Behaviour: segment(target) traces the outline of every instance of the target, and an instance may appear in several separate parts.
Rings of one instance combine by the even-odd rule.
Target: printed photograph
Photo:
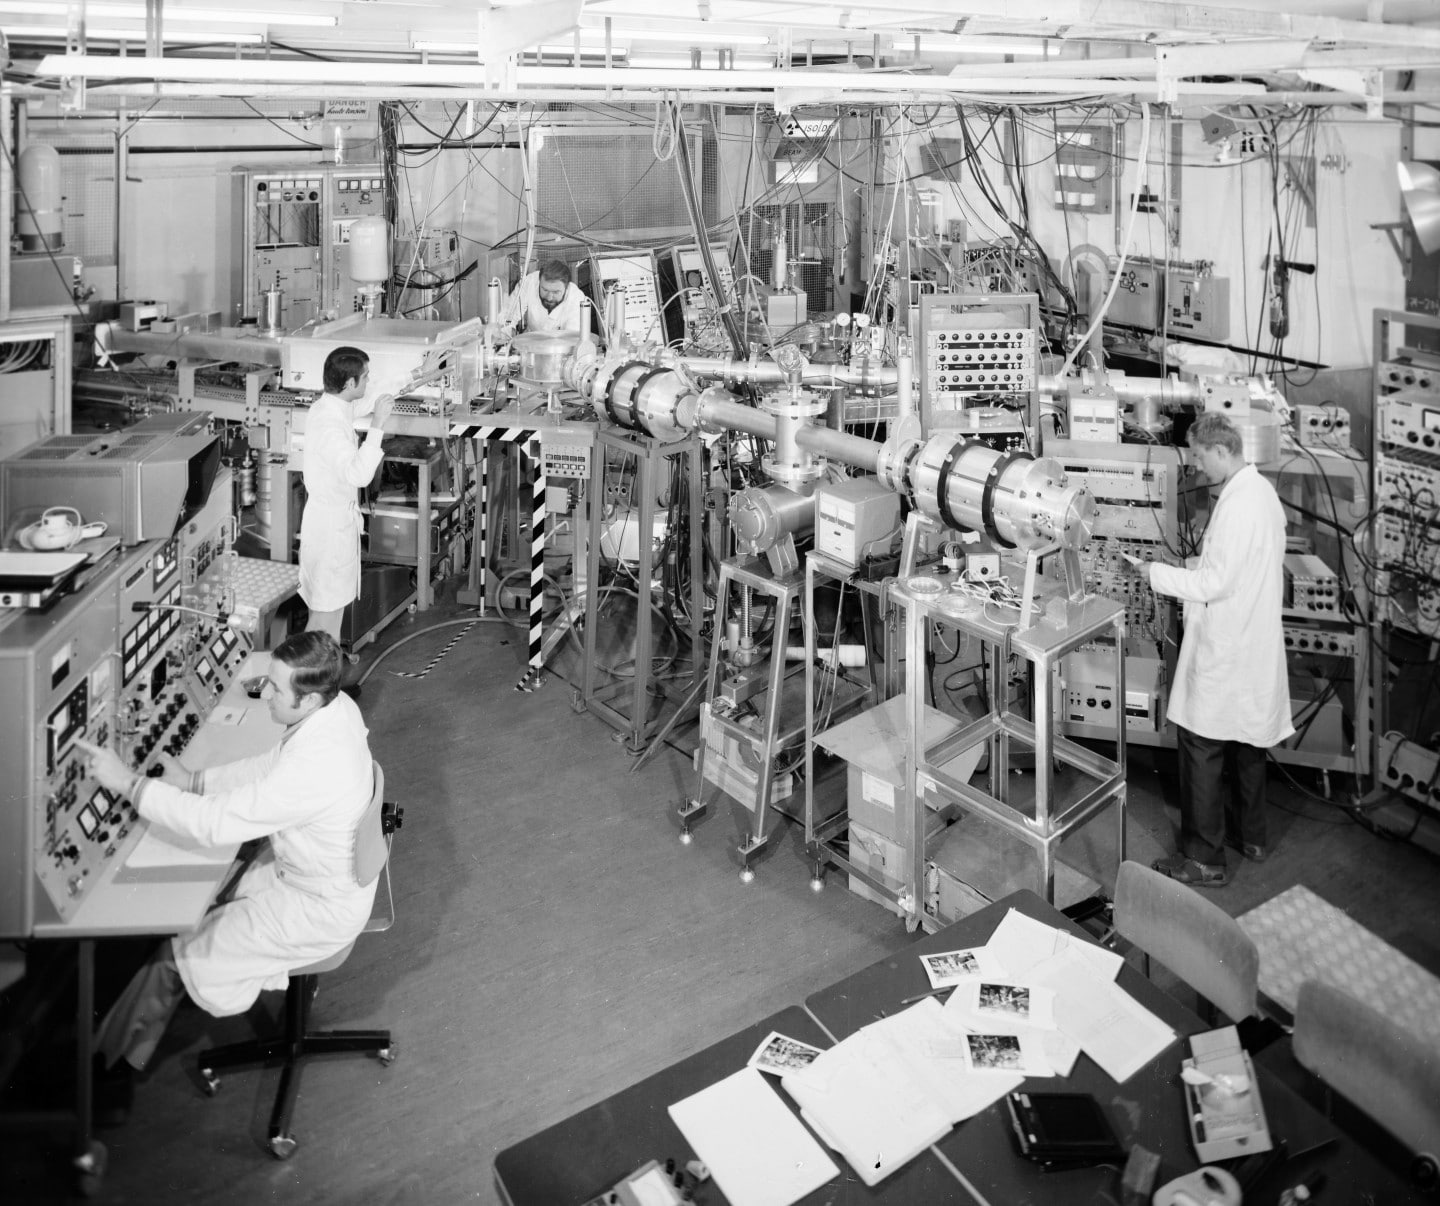
[[[939,988],[958,983],[976,976],[999,974],[999,969],[978,950],[968,949],[923,955],[920,958],[932,988]]]
[[[1020,1039],[1014,1035],[995,1035],[975,1034],[967,1036],[968,1049],[972,1068],[976,1070],[1000,1070],[1013,1072],[1022,1070],[1022,1057]]]
[[[753,1066],[764,1072],[769,1072],[779,1075],[808,1066],[822,1051],[810,1045],[787,1037],[773,1031],[761,1044],[747,1062],[747,1066]]]
[[[1002,1014],[1018,1020],[1028,1020],[1031,1012],[1031,992],[1029,988],[1015,985],[991,983],[980,984],[978,991],[977,1012]]]

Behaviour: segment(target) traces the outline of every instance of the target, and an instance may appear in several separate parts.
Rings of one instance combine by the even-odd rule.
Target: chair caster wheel
[[[397,1044],[393,1043],[389,1046],[381,1049],[376,1052],[377,1058],[381,1064],[387,1067],[394,1062],[397,1055]]]
[[[218,1095],[221,1083],[221,1079],[210,1069],[201,1068],[200,1072],[203,1090],[208,1097],[214,1097]]]
[[[755,878],[755,872],[751,867],[747,866],[742,869],[739,877],[742,884],[749,884],[753,882]]]
[[[285,1135],[270,1136],[268,1143],[269,1149],[273,1157],[280,1161],[286,1161],[292,1157],[298,1145],[293,1136]]]

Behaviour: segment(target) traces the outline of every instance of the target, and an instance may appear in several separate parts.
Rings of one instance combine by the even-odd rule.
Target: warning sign
[[[827,134],[835,122],[835,118],[809,119],[800,119],[788,114],[783,120],[782,129],[785,136],[789,138],[819,138]]]

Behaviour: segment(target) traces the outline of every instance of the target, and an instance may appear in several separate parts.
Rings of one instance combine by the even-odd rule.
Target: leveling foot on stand
[[[532,692],[538,689],[543,683],[543,671],[538,668],[530,668],[515,685],[515,691]]]
[[[690,818],[703,811],[705,806],[701,800],[693,798],[687,798],[680,803],[677,809],[677,817],[681,824],[681,831],[679,837],[680,844],[688,846],[692,842],[693,836],[690,826]]]
[[[743,867],[739,877],[742,884],[750,884],[755,878],[755,871],[748,864]]]

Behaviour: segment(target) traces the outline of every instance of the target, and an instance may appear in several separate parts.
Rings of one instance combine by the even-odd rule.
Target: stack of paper
[[[977,1113],[1020,1084],[1024,1075],[971,1061],[963,1030],[946,1017],[938,1002],[930,998],[897,1015],[869,1025],[817,1057],[808,1067],[784,1075],[783,1088],[802,1106],[802,1116],[828,1144],[843,1155],[866,1185],[874,1185],[947,1134],[954,1124]]]
[[[670,1115],[732,1206],[790,1206],[837,1175],[839,1170],[756,1069],[748,1067],[669,1107]]]
[[[1176,1041],[1176,1033],[1114,982],[1124,961],[1120,956],[1011,909],[982,950],[1002,966],[1009,982],[1054,994],[1048,1008],[1060,1033],[1082,1049],[1115,1081],[1123,1082]],[[1068,1074],[1069,1066],[1062,1067],[1063,1051],[1052,1049],[1056,1074]],[[968,998],[952,998],[952,1003],[959,1010]]]

